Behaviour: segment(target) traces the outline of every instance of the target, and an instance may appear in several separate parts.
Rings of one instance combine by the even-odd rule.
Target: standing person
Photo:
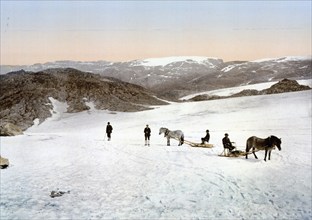
[[[108,139],[109,142],[111,139],[111,135],[113,128],[110,124],[110,123],[109,121],[106,127],[106,132]]]
[[[205,141],[209,143],[210,137],[209,130],[206,130],[206,136],[203,138],[201,138],[202,142],[203,145],[205,142]]]
[[[234,149],[236,148],[232,145],[232,143],[229,138],[228,136],[230,136],[226,133],[225,132],[225,136],[222,140],[222,144],[223,142],[224,149],[229,149],[229,153],[230,152]]]
[[[146,145],[150,146],[150,140],[151,130],[147,124],[144,130],[145,140],[145,147]]]

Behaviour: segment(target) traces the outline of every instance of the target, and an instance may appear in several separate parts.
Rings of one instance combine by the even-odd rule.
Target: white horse
[[[179,141],[179,145],[177,146],[181,146],[184,142],[184,135],[182,131],[180,130],[170,131],[169,129],[161,127],[159,131],[159,135],[163,133],[164,133],[164,137],[167,137],[167,146],[170,146],[170,138],[173,138]]]

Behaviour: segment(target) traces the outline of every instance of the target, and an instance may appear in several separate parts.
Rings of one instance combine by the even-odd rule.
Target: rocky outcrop
[[[9,160],[6,158],[4,158],[0,156],[0,169],[4,169],[8,167],[9,165]]]
[[[64,194],[68,194],[71,192],[69,191],[66,192],[66,191],[55,190],[57,191],[52,190],[54,191],[51,191],[50,196],[52,198],[63,196]]]
[[[23,131],[17,126],[11,123],[7,123],[2,126],[0,126],[0,136],[14,136],[23,134]]]
[[[200,101],[213,100],[225,98],[226,97],[214,95],[213,96],[207,95],[203,94],[205,95],[198,95],[188,100],[191,101]]]
[[[261,91],[262,94],[273,94],[280,93],[291,92],[307,90],[311,89],[310,87],[305,85],[301,85],[295,80],[284,79],[273,85],[269,88]]]
[[[310,87],[305,85],[301,85],[295,80],[284,79],[271,86],[270,88],[262,90],[261,91],[248,89],[249,90],[243,90],[230,96],[220,96],[198,95],[188,100],[191,101],[202,101],[220,99],[236,97],[249,96],[272,94],[300,91],[312,89]]]
[[[75,113],[89,109],[87,102],[93,102],[97,109],[126,112],[147,110],[153,105],[162,105],[166,103],[154,97],[154,94],[140,86],[126,83],[116,79],[79,71],[71,68],[65,69],[51,69],[35,73],[22,71],[14,72],[0,76],[0,85],[1,89],[0,104],[0,119],[1,117],[0,127],[8,123],[12,123],[24,130],[33,125],[33,121],[38,118],[40,123],[51,116],[52,104],[49,98],[51,97],[61,102],[66,102],[68,106],[67,112]]]
[[[259,95],[262,93],[257,90],[249,89],[246,90],[244,90],[238,93],[236,93],[230,96],[231,97],[235,97],[250,96]]]

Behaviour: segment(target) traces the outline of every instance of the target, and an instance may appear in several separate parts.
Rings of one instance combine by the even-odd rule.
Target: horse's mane
[[[265,140],[268,145],[268,146],[272,146],[274,142],[282,143],[281,142],[281,140],[275,136],[273,135],[272,135],[267,138]]]
[[[275,140],[281,141],[279,140],[281,139],[273,135],[270,136],[270,137]]]

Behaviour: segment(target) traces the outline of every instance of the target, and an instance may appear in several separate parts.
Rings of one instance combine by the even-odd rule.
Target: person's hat
[[[206,130],[206,132],[209,132],[209,130]]]
[[[225,133],[225,136],[228,136],[228,133]]]

